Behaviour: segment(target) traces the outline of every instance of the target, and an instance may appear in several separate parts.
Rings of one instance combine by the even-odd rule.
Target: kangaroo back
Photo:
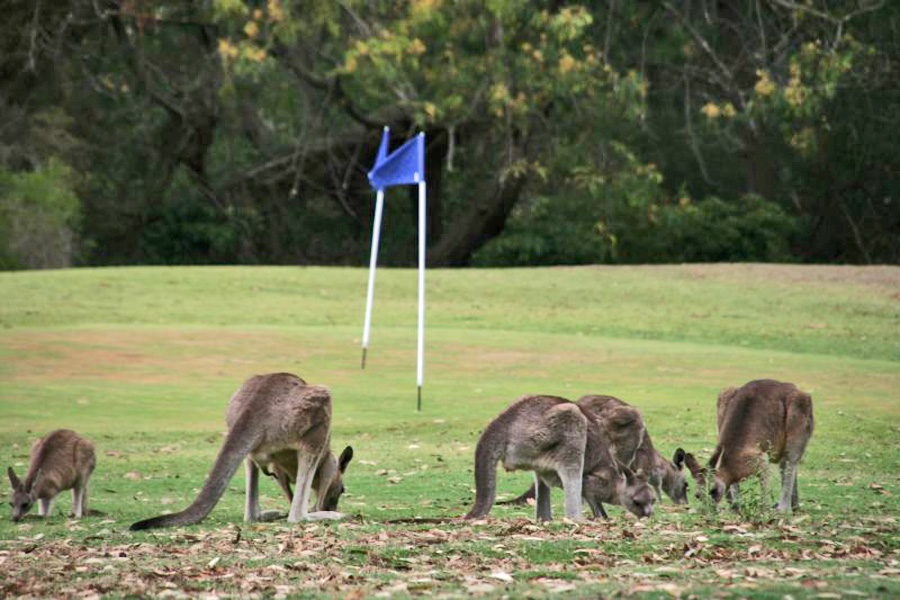
[[[134,531],[155,528],[196,524],[203,520],[220,500],[229,482],[242,461],[262,438],[264,431],[250,411],[244,411],[233,424],[217,457],[212,469],[195,501],[187,508],[177,513],[156,517],[136,522],[129,528]]]

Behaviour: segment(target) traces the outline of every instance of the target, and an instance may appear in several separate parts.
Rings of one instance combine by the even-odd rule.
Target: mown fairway
[[[358,369],[366,271],[356,269],[238,268],[143,268],[0,273],[0,466],[26,470],[31,440],[57,427],[72,428],[92,438],[98,450],[98,467],[91,481],[91,506],[106,515],[67,521],[71,493],[60,495],[51,520],[11,523],[7,506],[0,524],[0,596],[257,595],[264,597],[468,596],[563,597],[609,595],[830,598],[899,595],[900,587],[900,267],[694,266],[429,271],[424,411],[415,413],[415,273],[404,270],[378,272],[372,343],[366,372]],[[574,398],[587,393],[614,394],[642,408],[656,447],[670,455],[679,445],[705,459],[715,444],[715,398],[721,388],[764,376],[793,382],[813,395],[817,427],[800,471],[801,513],[783,519],[759,507],[742,514],[662,503],[651,520],[640,522],[613,506],[608,522],[533,524],[530,509],[496,507],[487,523],[387,523],[395,519],[459,517],[471,503],[473,450],[481,428],[521,393],[549,393]],[[132,521],[182,507],[192,501],[221,443],[227,398],[247,376],[284,370],[332,387],[335,414],[332,447],[337,453],[348,443],[356,450],[340,508],[352,517],[338,524],[243,524],[243,478],[237,475],[219,505],[201,526],[136,534],[126,532]],[[510,497],[528,486],[528,473],[500,474],[500,491]],[[263,508],[288,508],[274,481],[263,478]]]

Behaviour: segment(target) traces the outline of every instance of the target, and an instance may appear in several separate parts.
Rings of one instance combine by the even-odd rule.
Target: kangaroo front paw
[[[315,511],[317,512],[312,512],[307,515],[307,519],[312,521],[321,520],[337,520],[345,518],[345,514],[335,511]]]
[[[276,510],[267,510],[269,511],[264,511],[259,514],[257,521],[262,522],[270,522],[280,520],[287,518],[287,514]]]

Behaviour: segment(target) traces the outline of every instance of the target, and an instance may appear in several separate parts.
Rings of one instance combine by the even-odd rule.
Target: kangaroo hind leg
[[[798,466],[813,431],[814,423],[811,396],[799,391],[789,398],[785,423],[785,447],[781,462],[782,482],[781,498],[777,506],[777,510],[785,512],[799,508],[797,474]]]
[[[245,462],[245,499],[244,522],[254,522],[259,520],[260,514],[258,486],[259,482],[259,470],[256,464],[252,459],[248,457]]]
[[[582,484],[588,421],[577,405],[567,403],[555,407],[547,414],[546,430],[554,432],[554,439],[546,439],[547,445],[552,444],[552,449],[548,448],[548,455],[545,460],[554,465],[562,484],[565,496],[565,513],[567,518],[578,521],[583,519],[582,512]]]
[[[73,487],[72,492],[72,509],[68,516],[78,518],[82,518],[87,515],[87,503],[88,487],[86,483],[82,483]]]
[[[305,449],[299,449],[298,454],[296,480],[296,487],[288,517],[289,522],[295,523],[301,520],[307,520],[309,516],[308,511],[308,506],[315,469],[321,457],[321,454],[314,454]]]
[[[543,482],[537,472],[534,473],[535,487],[536,515],[536,521],[548,521],[552,520],[552,513],[550,491],[550,487]]]

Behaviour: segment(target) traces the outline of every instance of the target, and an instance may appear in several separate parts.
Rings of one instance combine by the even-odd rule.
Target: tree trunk
[[[503,181],[495,180],[484,184],[476,188],[472,206],[449,225],[444,235],[432,249],[429,254],[429,265],[437,267],[458,267],[467,265],[473,253],[502,232],[509,215],[519,199],[527,178],[523,176],[511,177]]]

